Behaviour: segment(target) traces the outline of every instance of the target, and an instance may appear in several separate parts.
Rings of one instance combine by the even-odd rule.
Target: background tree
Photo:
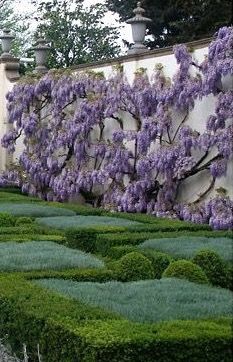
[[[51,41],[52,49],[49,59],[49,68],[68,67],[72,65],[94,61],[106,58],[110,58],[118,55],[120,49],[117,43],[118,36],[118,31],[115,27],[105,25],[102,20],[107,10],[106,7],[100,4],[91,6],[85,10],[82,4],[83,1],[53,0],[49,1],[36,1],[37,9],[39,16],[38,20],[40,21],[36,32],[43,37]]]
[[[149,33],[154,35],[154,41],[148,41],[148,45],[152,48],[161,47],[194,40],[211,36],[216,32],[219,27],[231,24],[232,22],[232,0],[148,0],[144,0],[142,3],[153,22],[150,26]],[[124,21],[132,15],[132,11],[136,6],[138,0],[106,0],[106,4],[109,10],[116,12],[120,15],[120,20]]]
[[[15,38],[12,50],[12,54],[18,57],[24,56],[27,48],[30,43],[30,36],[28,20],[29,15],[21,15],[23,14],[18,15],[14,12],[15,0],[0,0],[0,30],[6,28],[10,29],[16,38]]]

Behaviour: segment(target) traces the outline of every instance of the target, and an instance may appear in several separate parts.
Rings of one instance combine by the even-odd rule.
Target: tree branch
[[[211,191],[215,184],[215,180],[217,179],[213,178],[209,186],[208,187],[203,193],[199,194],[199,196],[193,203],[192,201],[192,205],[199,203],[200,201],[204,199],[207,194]]]
[[[186,121],[188,117],[189,113],[188,111],[185,116],[179,125],[173,137],[172,142],[174,142],[174,140],[175,140],[178,133],[181,127]]]

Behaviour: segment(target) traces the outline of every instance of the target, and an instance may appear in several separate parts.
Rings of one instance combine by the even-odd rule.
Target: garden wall
[[[74,73],[81,71],[92,71],[103,72],[108,78],[115,69],[121,67],[130,82],[132,82],[136,71],[140,68],[145,68],[149,77],[152,76],[156,64],[162,63],[165,75],[171,77],[175,74],[178,68],[175,58],[172,51],[172,46],[167,48],[149,51],[139,54],[134,54],[120,57],[116,59],[87,64],[80,65],[72,68]],[[190,113],[187,122],[192,128],[201,133],[205,128],[207,117],[214,111],[215,101],[214,96],[208,96],[201,101],[197,101],[194,108]],[[6,70],[6,63],[2,62],[0,66],[0,139],[8,128],[6,104],[5,96],[8,91],[12,89],[16,79]],[[188,179],[188,182],[184,183],[180,195],[181,199],[188,201],[193,201],[198,198],[198,194],[203,192],[208,188],[209,182],[209,177],[204,171],[199,174]],[[187,45],[193,56],[194,60],[200,63],[205,57],[208,51],[209,39],[188,43]],[[233,197],[232,178],[233,180],[233,165],[231,159],[226,176],[216,180],[215,189],[221,186],[227,189],[229,197]],[[4,169],[6,165],[10,160],[5,150],[0,145],[0,171]],[[22,138],[18,143],[14,156],[14,160],[17,160],[18,156],[21,152],[23,147]],[[130,119],[126,117],[126,129],[134,129],[134,125]],[[232,87],[232,79],[225,79],[223,83],[223,87]]]

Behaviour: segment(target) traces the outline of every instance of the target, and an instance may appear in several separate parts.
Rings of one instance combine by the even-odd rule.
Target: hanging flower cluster
[[[2,146],[7,148],[9,152],[14,152],[17,139],[23,136],[25,148],[19,159],[19,168],[10,170],[0,177],[0,183],[13,182],[21,186],[23,191],[50,200],[67,200],[73,195],[80,194],[95,205],[127,212],[146,212],[165,217],[178,217],[200,223],[208,222],[215,228],[232,228],[232,202],[226,198],[219,197],[203,204],[202,200],[214,187],[215,179],[226,174],[228,162],[232,156],[233,119],[233,89],[224,90],[221,84],[222,77],[233,75],[233,28],[225,27],[220,29],[214,41],[210,44],[208,56],[202,64],[196,64],[184,45],[175,46],[174,53],[179,65],[178,71],[171,81],[164,76],[161,67],[157,67],[153,78],[150,82],[145,73],[137,72],[133,85],[129,83],[121,72],[106,80],[101,74],[68,74],[58,75],[50,72],[38,80],[18,84],[7,96],[8,102],[9,120],[13,129],[2,138]],[[209,172],[210,186],[195,202],[195,206],[178,204],[179,191],[184,181],[203,172]],[[189,112],[194,108],[195,102],[213,93],[216,98],[215,112],[204,120],[206,130],[201,134],[187,124]],[[129,116],[134,125],[128,129]],[[179,114],[180,123],[174,122]]]

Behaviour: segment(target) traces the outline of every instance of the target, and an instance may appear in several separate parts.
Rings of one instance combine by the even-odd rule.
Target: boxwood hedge
[[[84,362],[137,362],[141,361],[154,362],[171,362],[175,361],[184,362],[217,362],[221,361],[228,362],[232,360],[232,342],[231,322],[227,317],[214,320],[186,321],[176,321],[153,324],[140,324],[127,321],[112,313],[103,311],[98,308],[90,307],[40,288],[21,278],[15,276],[0,276],[0,337],[8,333],[8,340],[15,351],[22,351],[22,343],[26,344],[32,361],[37,361],[37,345],[39,345],[44,362],[73,362],[77,361]]]

